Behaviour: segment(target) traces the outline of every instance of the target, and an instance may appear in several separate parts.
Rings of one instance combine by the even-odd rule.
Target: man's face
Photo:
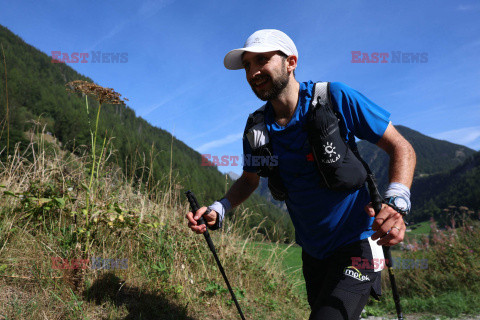
[[[289,80],[289,76],[286,65],[286,60],[276,52],[257,53],[249,52],[245,52],[242,57],[242,61],[246,74],[247,80],[256,96],[260,99],[266,101],[276,99],[278,96],[288,84]]]

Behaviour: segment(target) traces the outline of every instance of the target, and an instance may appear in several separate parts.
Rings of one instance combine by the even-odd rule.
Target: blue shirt
[[[278,158],[279,172],[288,193],[286,205],[295,228],[296,241],[308,254],[319,259],[327,258],[338,247],[370,237],[374,232],[371,228],[373,220],[363,209],[371,201],[366,186],[352,192],[339,192],[320,187],[320,175],[312,157],[308,155],[312,152],[307,137],[307,132],[303,129],[313,93],[314,81],[300,83],[298,104],[291,119],[286,126],[280,126],[275,122],[273,108],[269,101],[266,105],[265,120],[274,153]],[[355,144],[355,137],[376,144],[383,135],[389,123],[390,114],[357,91],[339,82],[331,82],[330,89],[332,107],[339,112],[342,121],[339,123],[342,136],[346,136],[349,144]],[[245,156],[251,154],[251,149],[248,141],[244,138],[243,147]],[[256,172],[255,167],[244,165],[243,170],[249,172]]]

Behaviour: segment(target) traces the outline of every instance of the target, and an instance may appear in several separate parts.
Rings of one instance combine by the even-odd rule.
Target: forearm
[[[229,201],[232,207],[233,208],[239,205],[247,199],[253,192],[258,186],[259,179],[257,175],[257,177],[248,176],[244,174],[238,179],[234,183],[228,191],[225,196]]]
[[[234,183],[225,196],[220,200],[215,202],[208,207],[218,213],[218,215],[215,219],[220,228],[226,213],[233,208],[237,206],[247,199],[251,194],[257,187],[259,182],[259,176],[255,173],[243,172],[242,176],[237,180]]]
[[[389,124],[383,136],[377,144],[381,148],[390,156],[389,169],[389,183],[396,182],[403,184],[410,189],[413,179],[414,171],[416,163],[416,157],[414,149],[408,141],[396,130],[392,124]]]
[[[416,156],[412,146],[407,142],[405,140],[406,144],[401,144],[394,148],[389,155],[390,156],[389,167],[389,183],[397,182],[402,184],[410,188],[412,184],[416,162]]]

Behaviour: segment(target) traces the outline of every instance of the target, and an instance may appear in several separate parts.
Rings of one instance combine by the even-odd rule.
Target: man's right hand
[[[204,217],[205,221],[210,227],[215,225],[218,214],[217,212],[213,210],[209,213],[205,215],[206,214],[204,214],[207,209],[207,207],[202,207],[195,213],[195,217],[192,212],[188,212],[186,216],[186,217],[189,222],[188,221],[188,226],[190,229],[198,234],[202,234],[206,231],[206,227],[204,224],[200,225],[198,225],[198,221],[197,220],[202,216]]]

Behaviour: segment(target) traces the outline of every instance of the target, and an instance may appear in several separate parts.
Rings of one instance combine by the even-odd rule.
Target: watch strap
[[[389,206],[399,213],[403,216],[407,215],[410,211],[410,209],[404,210],[403,210],[394,204],[393,201],[397,196],[392,196],[394,197],[386,197],[383,201],[383,203],[387,204]]]

